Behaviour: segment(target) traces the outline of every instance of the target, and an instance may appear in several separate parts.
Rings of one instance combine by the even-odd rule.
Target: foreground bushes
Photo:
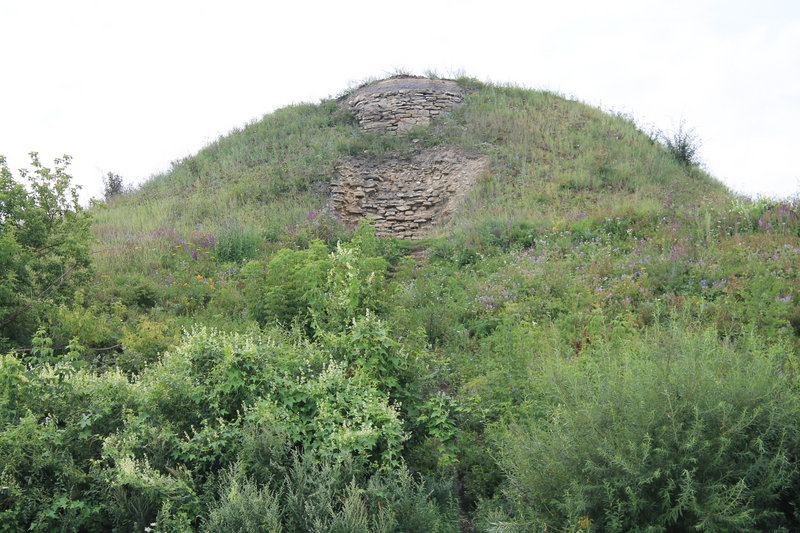
[[[0,360],[0,531],[141,531],[150,526],[160,531],[292,531],[368,532],[419,531],[422,523],[428,531],[453,531],[453,505],[447,495],[432,500],[430,487],[406,471],[402,455],[408,433],[396,403],[362,364],[349,365],[315,344],[196,329],[159,361],[131,379],[119,371],[99,373],[70,360],[27,366],[10,354]]]
[[[647,213],[568,220],[565,230],[537,228],[535,233],[488,231],[466,256],[449,257],[447,246],[422,263],[364,227],[333,249],[318,241],[300,249],[285,249],[222,273],[211,254],[181,243],[165,257],[180,273],[157,281],[139,279],[134,289],[102,301],[78,292],[73,303],[52,307],[29,348],[0,358],[0,531],[216,531],[353,532],[454,531],[459,518],[482,531],[666,531],[797,530],[798,432],[797,350],[800,342],[796,257],[799,250],[789,227],[793,214],[779,207],[769,228],[759,228],[766,211],[729,211],[719,224],[708,214],[653,216]],[[198,327],[177,341],[178,326],[195,321],[253,333],[247,336]],[[155,302],[170,304],[140,314]],[[247,309],[254,321],[237,321]]]
[[[355,480],[352,462],[346,461],[318,463],[307,458],[295,457],[286,475],[273,488],[260,486],[244,474],[238,464],[227,472],[222,481],[218,499],[212,506],[208,520],[203,525],[203,532],[238,532],[267,531],[271,533],[316,531],[335,533],[363,533],[420,532],[443,533],[456,531],[452,502],[431,499],[431,491],[404,468],[391,472],[376,473],[360,484]]]
[[[592,352],[574,360],[549,360],[530,376],[543,396],[534,411],[547,416],[523,416],[517,424],[507,428],[500,442],[501,462],[508,475],[502,510],[487,503],[483,509],[486,531],[796,531],[800,525],[797,509],[797,490],[800,479],[796,461],[800,450],[800,402],[784,350],[768,350],[754,340],[742,340],[735,346],[718,342],[715,333],[693,334],[677,327],[635,340],[617,357],[592,357]]]

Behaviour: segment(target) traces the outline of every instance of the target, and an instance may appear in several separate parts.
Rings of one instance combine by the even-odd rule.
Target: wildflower
[[[180,248],[183,246],[179,244],[174,246],[176,247],[174,248]]]
[[[198,279],[203,279],[203,276],[199,274],[195,277]]]

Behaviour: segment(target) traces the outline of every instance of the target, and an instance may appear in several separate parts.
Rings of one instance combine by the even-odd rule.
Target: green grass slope
[[[173,164],[171,171],[150,180],[137,190],[115,199],[109,209],[97,211],[95,229],[99,241],[101,270],[143,272],[158,266],[157,248],[202,231],[213,235],[236,228],[255,233],[268,250],[270,243],[292,241],[294,233],[309,233],[325,238],[338,231],[335,221],[316,219],[327,203],[327,190],[337,158],[353,154],[379,155],[441,144],[455,145],[489,156],[489,171],[454,219],[433,236],[461,233],[466,237],[488,224],[513,225],[523,223],[546,227],[575,216],[614,216],[621,213],[655,213],[666,202],[685,206],[707,201],[712,204],[729,197],[723,186],[696,168],[688,168],[675,160],[663,146],[637,129],[631,121],[546,92],[492,86],[464,79],[460,81],[469,91],[464,107],[405,138],[361,132],[348,112],[338,109],[334,100],[282,109],[220,139],[196,154]]]

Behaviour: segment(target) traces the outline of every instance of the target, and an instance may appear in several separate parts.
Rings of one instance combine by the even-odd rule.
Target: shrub
[[[277,497],[266,488],[260,487],[252,480],[242,475],[241,469],[231,469],[223,475],[219,493],[219,498],[210,510],[208,518],[203,525],[203,531],[216,532],[246,533],[261,531],[275,533],[282,533],[281,514]]]
[[[168,324],[144,317],[137,323],[128,323],[123,328],[124,335],[122,339],[123,352],[117,356],[116,363],[118,367],[124,371],[132,373],[139,373],[145,366],[154,362],[158,359],[159,354],[165,351],[178,340],[176,332],[171,332]]]
[[[659,135],[666,148],[668,153],[679,163],[688,167],[699,165],[699,151],[701,144],[700,140],[692,129],[686,127],[684,122],[681,121],[676,132],[669,134],[661,134]]]
[[[316,331],[341,331],[367,310],[378,310],[385,306],[386,280],[389,264],[383,257],[368,255],[369,250],[377,250],[377,244],[360,236],[348,245],[337,244],[336,250],[331,254],[321,241],[315,241],[305,250],[282,249],[275,254],[264,269],[260,262],[252,262],[245,266],[242,273],[248,284],[246,294],[251,315],[262,325],[277,323],[287,326],[300,324]]]
[[[509,428],[501,442],[502,464],[509,476],[507,496],[518,524],[534,524],[536,530],[665,531],[797,530],[800,521],[793,508],[799,476],[794,462],[800,449],[800,407],[789,376],[780,371],[781,356],[753,343],[737,350],[718,343],[715,332],[694,335],[679,328],[645,340],[616,357],[590,361],[547,362],[550,369],[535,378],[544,389],[549,414],[544,420],[529,417]]]
[[[49,329],[57,350],[63,349],[72,339],[76,339],[83,345],[94,348],[103,348],[112,346],[117,344],[121,335],[121,329],[125,307],[119,303],[108,306],[93,305],[82,306],[80,295],[72,306],[61,305],[51,310],[51,325]]]
[[[102,178],[104,189],[104,197],[105,201],[109,201],[114,197],[122,194],[125,190],[123,179],[120,175],[108,171],[107,175]]]
[[[56,159],[54,169],[43,166],[36,153],[31,153],[32,170],[20,169],[20,177],[30,183],[28,188],[17,182],[8,167],[4,157],[0,156],[0,335],[25,344],[33,331],[31,315],[54,304],[68,302],[77,290],[90,276],[90,215],[79,206],[77,188],[70,185],[71,177],[66,171],[70,161],[69,155]]]
[[[327,335],[319,339],[348,366],[354,366],[364,370],[367,375],[376,380],[381,389],[396,392],[404,380],[408,365],[407,356],[403,351],[399,343],[393,340],[385,323],[373,314],[368,311],[363,317],[356,318],[346,332],[339,335]]]
[[[379,390],[374,382],[361,372],[348,370],[338,363],[331,363],[316,377],[312,378],[301,375],[296,378],[280,379],[280,387],[276,387],[271,398],[255,404],[259,412],[268,414],[288,436],[293,444],[324,458],[334,458],[342,454],[367,459],[377,466],[384,467],[396,466],[400,460],[403,442],[407,439],[398,408],[390,403],[387,395]]]
[[[30,379],[24,365],[13,355],[0,355],[0,428],[3,428],[9,423],[17,419],[22,415],[27,404],[32,398],[33,392]]]
[[[348,246],[337,244],[336,250],[330,256],[326,282],[321,291],[314,294],[310,300],[312,322],[317,331],[329,330],[333,331],[345,329],[353,320],[369,310],[381,310],[385,304],[386,275],[390,264],[382,257],[369,256],[358,246]]]
[[[25,370],[11,355],[0,360],[0,384],[15,387],[0,397],[0,466],[0,531],[98,531],[110,529],[105,477],[98,459],[102,442],[98,435],[106,435],[117,428],[120,411],[131,405],[132,388],[126,377],[114,371],[99,375],[74,368],[62,362]]]
[[[289,325],[296,321],[304,324],[307,320],[311,300],[325,283],[329,266],[327,246],[316,240],[308,249],[298,251],[286,249],[279,250],[264,268],[260,262],[251,262],[246,265],[241,275],[247,280],[246,297],[251,316],[262,325],[276,322],[285,325]]]
[[[450,491],[445,490],[439,498],[432,488],[402,465],[393,471],[378,472],[370,475],[363,464],[346,455],[324,459],[308,454],[295,456],[280,477],[273,479],[268,486],[259,486],[240,469],[223,477],[219,499],[212,509],[210,518],[204,525],[206,531],[280,531],[287,533],[303,533],[309,531],[324,533],[454,533],[458,530],[457,511]],[[245,523],[253,524],[260,520],[274,529],[239,529]]]
[[[153,280],[141,274],[125,274],[115,278],[112,285],[107,288],[111,294],[119,299],[126,306],[136,306],[145,309],[155,306],[161,295],[158,293],[158,289]]]

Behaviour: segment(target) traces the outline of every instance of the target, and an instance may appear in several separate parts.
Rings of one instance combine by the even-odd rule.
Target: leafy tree
[[[41,164],[37,153],[31,152],[31,169],[19,170],[20,181],[16,181],[4,158],[0,155],[0,335],[16,342],[25,342],[35,327],[36,318],[42,315],[50,305],[68,301],[90,273],[90,215],[82,209],[78,202],[77,187],[71,185],[71,177],[67,172],[71,157],[56,158],[52,169]],[[21,182],[28,182],[27,189]]]

